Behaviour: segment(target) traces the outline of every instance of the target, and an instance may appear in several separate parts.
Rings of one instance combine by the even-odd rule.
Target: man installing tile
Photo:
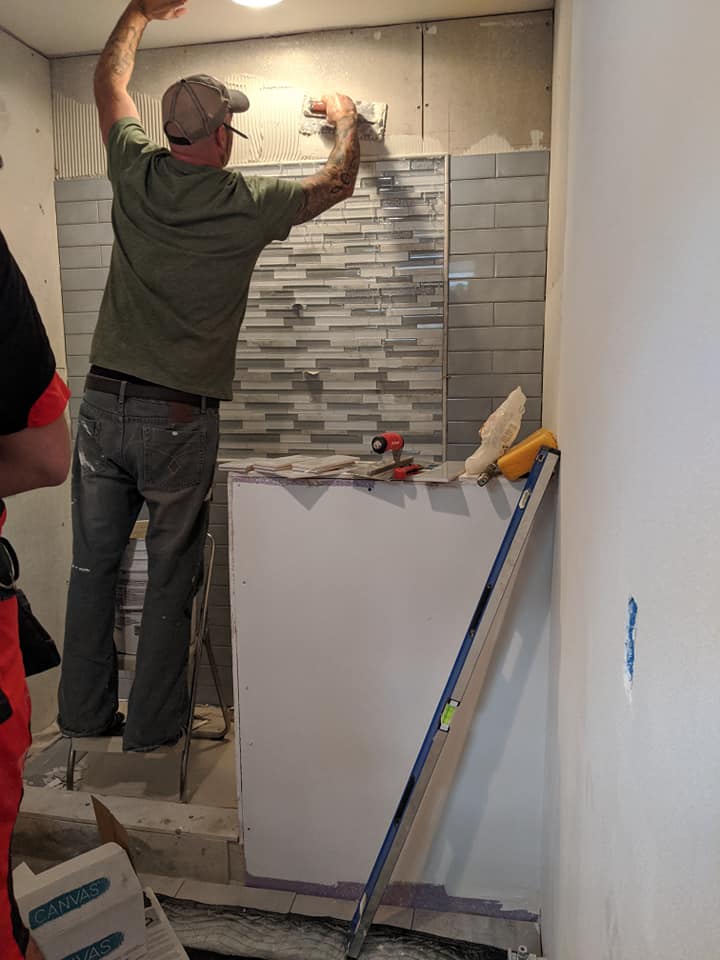
[[[179,0],[132,0],[109,38],[95,69],[95,95],[114,196],[112,216],[115,238],[110,269],[91,350],[91,368],[80,410],[73,464],[73,554],[60,691],[59,724],[64,734],[75,737],[122,733],[125,751],[146,751],[177,742],[185,731],[188,711],[187,670],[191,603],[201,575],[209,496],[217,453],[219,401],[232,399],[236,338],[246,307],[249,281],[258,256],[267,243],[286,238],[292,226],[313,218],[353,193],[360,158],[355,104],[340,93],[324,98],[328,119],[335,127],[336,144],[323,170],[298,182],[247,176],[226,169],[234,140],[233,115],[249,109],[248,97],[206,74],[185,78],[172,85],[162,98],[163,124],[171,149],[160,148],[147,138],[128,89],[138,45],[148,22],[181,16],[188,4]],[[149,574],[127,721],[118,713],[117,667],[113,636],[115,586],[124,549],[143,503],[149,510],[147,542]]]

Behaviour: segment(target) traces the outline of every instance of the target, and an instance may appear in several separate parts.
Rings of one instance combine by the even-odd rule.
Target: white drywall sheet
[[[254,876],[304,883],[364,882],[388,824],[498,548],[521,486],[498,481],[484,489],[465,484],[435,488],[383,483],[367,486],[250,480],[230,474],[231,584],[244,838],[248,871]],[[547,686],[547,621],[553,509],[548,501],[541,511],[514,592],[478,708],[469,695],[395,874],[395,880],[444,884],[452,896],[500,900],[504,906],[536,910],[538,897]],[[470,728],[465,751],[461,751],[462,728]]]

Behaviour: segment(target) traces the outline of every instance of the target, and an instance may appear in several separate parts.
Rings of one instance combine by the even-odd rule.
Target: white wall
[[[570,90],[567,210],[561,323],[556,330],[559,355],[557,422],[563,452],[552,630],[555,687],[551,708],[543,929],[546,954],[554,960],[654,958],[660,960],[717,955],[720,932],[720,837],[716,823],[720,785],[720,731],[717,684],[720,667],[720,606],[717,589],[720,481],[716,418],[720,336],[717,318],[717,226],[720,216],[717,35],[720,30],[720,9],[714,0],[696,0],[680,5],[669,0],[562,0],[556,13],[561,22],[572,16],[572,47],[566,82]],[[635,681],[629,698],[623,676],[628,597],[638,602]]]
[[[0,31],[0,154],[4,162],[0,174],[0,225],[35,297],[54,350],[60,375],[66,376],[53,186],[54,174],[49,61]],[[22,583],[35,612],[57,640],[62,640],[67,574],[70,565],[69,536],[69,498],[67,486],[20,495],[7,500],[8,520],[5,531],[18,550],[22,568]],[[31,681],[35,729],[48,725],[56,713],[55,690],[57,683],[56,670]]]

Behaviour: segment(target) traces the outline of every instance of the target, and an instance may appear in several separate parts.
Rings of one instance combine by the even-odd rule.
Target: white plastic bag
[[[479,476],[510,448],[519,432],[526,405],[526,398],[521,388],[517,387],[483,424],[479,430],[481,445],[465,462],[465,472],[462,476],[466,478]]]

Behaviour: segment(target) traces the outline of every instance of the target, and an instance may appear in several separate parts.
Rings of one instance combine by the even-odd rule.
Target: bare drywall
[[[3,163],[0,173],[0,225],[15,256],[24,271],[48,331],[61,375],[65,376],[65,356],[53,186],[53,150],[49,62],[0,31],[0,153]],[[7,499],[8,519],[5,531],[20,555],[22,571],[21,585],[31,600],[34,610],[56,639],[62,640],[67,574],[70,565],[69,494],[64,487],[30,493]],[[35,729],[48,725],[56,713],[55,690],[58,678],[55,671],[30,681]]]
[[[475,485],[450,484],[439,488],[377,483],[368,488],[338,483],[257,482],[232,474],[229,482],[231,582],[239,767],[246,866],[261,886],[268,878],[308,892],[307,883],[331,889],[337,883],[364,884],[394,811],[522,487],[504,481],[482,490]],[[516,581],[486,644],[394,873],[395,882],[434,885],[406,902],[439,906],[443,888],[458,909],[536,914],[539,883],[547,685],[547,622],[554,513],[551,492],[539,511]],[[408,560],[398,563],[397,551],[377,548],[388,537]]]
[[[303,95],[339,90],[361,100],[389,103],[386,141],[380,144],[363,142],[363,156],[370,158],[444,152],[488,152],[549,146],[552,28],[549,14],[533,14],[331,32],[139,52],[131,88],[151,135],[163,143],[159,104],[163,92],[178,76],[198,72],[212,73],[248,89],[252,110],[238,121],[251,140],[236,144],[231,163],[248,164],[326,158],[333,138],[298,134]],[[96,57],[78,57],[52,61],[57,177],[96,176],[104,173],[104,154],[98,130],[91,84]]]
[[[717,318],[717,225],[720,214],[717,165],[720,148],[716,101],[720,69],[716,52],[720,8],[711,0],[694,0],[682,5],[656,0],[562,0],[557,10],[570,57],[564,79],[569,88],[568,165],[561,324],[555,324],[558,354],[557,422],[562,452],[559,522],[551,628],[554,687],[550,705],[548,792],[543,920],[544,951],[555,960],[673,959],[716,954],[720,930],[720,839],[716,826],[720,783],[717,677],[720,670],[720,605],[716,586],[720,537],[720,450],[716,438],[718,329]],[[562,214],[563,198],[553,189],[551,223]]]
[[[549,148],[550,124],[553,16],[548,12],[511,17],[490,17],[432,23],[424,26],[424,149],[435,149],[455,155]]]

